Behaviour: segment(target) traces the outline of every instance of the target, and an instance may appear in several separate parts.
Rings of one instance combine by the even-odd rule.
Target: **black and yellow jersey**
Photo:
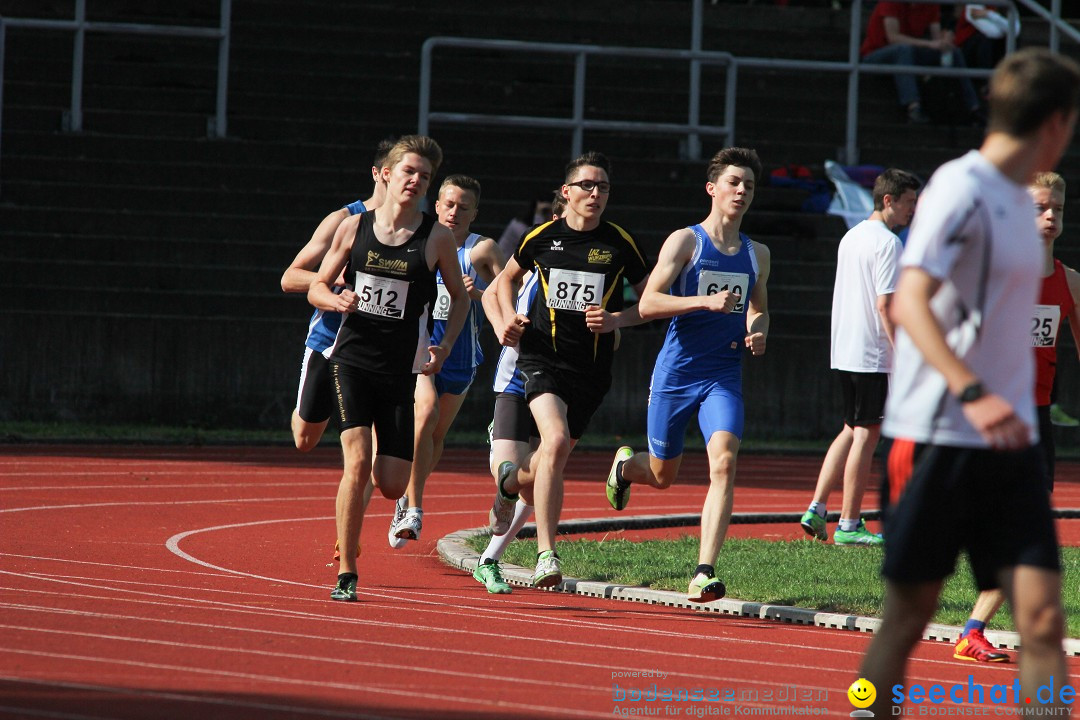
[[[536,227],[525,234],[513,256],[523,269],[536,271],[539,279],[537,292],[528,312],[530,322],[520,342],[521,358],[538,358],[556,367],[577,372],[609,374],[613,353],[614,333],[594,334],[585,325],[585,309],[594,304],[612,313],[623,309],[623,278],[635,285],[645,278],[649,269],[645,255],[629,233],[614,223],[602,222],[593,230],[577,231],[568,227],[563,219],[559,219]]]

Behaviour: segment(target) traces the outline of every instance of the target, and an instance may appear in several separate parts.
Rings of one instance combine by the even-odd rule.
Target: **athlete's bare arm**
[[[471,256],[472,262],[477,271],[478,276],[489,286],[502,270],[506,262],[502,252],[493,239],[484,237],[473,246]],[[469,293],[470,299],[482,301],[483,291],[475,287],[470,277],[466,282],[466,287]]]
[[[287,293],[306,293],[316,276],[316,272],[323,258],[331,246],[337,229],[342,222],[350,216],[347,209],[343,208],[330,213],[320,222],[309,241],[300,251],[286,270],[281,279],[282,290]]]
[[[1073,310],[1066,316],[1068,320],[1071,332],[1074,340],[1077,345],[1078,358],[1080,355],[1080,273],[1067,266],[1064,267],[1067,282],[1074,305]]]
[[[505,346],[513,346],[517,344],[526,326],[530,321],[526,316],[516,312],[514,285],[520,282],[526,273],[514,257],[510,257],[493,285],[496,299],[498,303],[498,318],[494,319],[489,315],[493,329],[500,343]]]
[[[462,329],[468,315],[470,303],[461,275],[461,269],[457,254],[457,245],[450,230],[439,223],[434,223],[427,244],[427,259],[431,269],[437,267],[443,278],[444,286],[450,298],[450,304],[443,338],[439,344],[429,346],[429,361],[422,366],[421,370],[424,375],[432,375],[438,373]]]
[[[641,294],[638,305],[640,317],[646,320],[667,318],[699,310],[708,310],[716,312],[730,312],[735,306],[737,297],[729,291],[722,291],[712,295],[683,297],[670,295],[669,290],[692,257],[696,241],[693,231],[686,227],[672,233],[665,241],[660,251],[656,266],[650,274]]]
[[[770,322],[767,285],[771,270],[771,254],[767,246],[752,240],[752,246],[756,256],[758,265],[758,274],[749,298],[746,316],[747,327],[746,346],[755,356],[764,354]]]
[[[345,313],[350,313],[356,310],[358,299],[357,294],[352,290],[346,289],[337,295],[331,289],[346,266],[351,253],[361,215],[355,215],[341,222],[334,235],[333,242],[323,258],[318,271],[308,290],[308,300],[314,306],[321,309]]]

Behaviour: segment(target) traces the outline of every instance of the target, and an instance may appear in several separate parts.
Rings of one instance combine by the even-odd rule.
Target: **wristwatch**
[[[965,386],[961,392],[957,396],[960,403],[964,404],[972,402],[979,399],[985,395],[985,389],[980,381],[976,380]]]

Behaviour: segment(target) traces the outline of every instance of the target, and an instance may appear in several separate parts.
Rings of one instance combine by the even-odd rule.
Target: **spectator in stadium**
[[[901,275],[893,301],[893,318],[896,323],[896,363],[882,432],[893,439],[881,501],[887,509],[882,574],[886,581],[883,618],[862,663],[860,675],[879,689],[871,710],[878,718],[894,715],[895,688],[903,688],[907,660],[936,609],[943,583],[965,550],[979,590],[1001,588],[1009,598],[1022,649],[1019,670],[1019,697],[1034,697],[1039,686],[1062,682],[1068,673],[1062,647],[1064,628],[1059,551],[1038,441],[1034,353],[1018,351],[1031,343],[1032,308],[1038,296],[1045,255],[1031,213],[1031,200],[1026,187],[1037,173],[1053,170],[1073,136],[1080,104],[1080,65],[1045,49],[1025,49],[1006,57],[995,69],[990,86],[988,131],[979,149],[939,167],[923,191],[902,259]],[[1060,714],[1063,696],[1054,694],[1042,708],[1048,714]]]
[[[548,221],[553,213],[551,199],[545,195],[536,198],[517,216],[511,219],[498,239],[497,243],[504,256],[508,258],[512,256],[519,242],[526,231],[535,226]]]
[[[689,585],[688,600],[699,604],[724,597],[727,587],[716,577],[715,566],[726,535],[732,511],[737,456],[743,431],[744,415],[741,368],[744,349],[759,357],[765,352],[770,319],[767,302],[767,283],[770,272],[769,249],[740,232],[742,220],[753,202],[755,185],[763,172],[755,150],[735,147],[719,151],[707,166],[705,190],[711,198],[710,214],[698,224],[672,232],[664,243],[639,305],[641,315],[647,319],[671,318],[664,343],[657,358],[651,381],[648,412],[648,452],[634,453],[630,447],[618,448],[605,487],[610,506],[621,511],[628,503],[632,483],[640,483],[662,490],[672,486],[680,468],[687,423],[695,412],[707,446],[710,485],[703,505],[698,563]]]
[[[952,32],[942,30],[939,4],[933,3],[882,2],[877,3],[868,21],[867,34],[859,51],[863,63],[889,65],[951,65],[955,67],[966,67],[963,55],[956,49]],[[928,123],[930,119],[923,108],[917,77],[908,73],[898,73],[894,76],[899,103],[906,113],[909,122],[919,124]],[[974,121],[981,121],[981,105],[970,79],[961,77],[958,82],[964,107]]]
[[[902,245],[894,231],[911,223],[920,182],[912,174],[896,169],[887,169],[876,178],[873,191],[874,212],[844,235],[838,247],[831,320],[831,366],[841,386],[843,426],[827,452],[819,475],[813,499],[800,523],[806,534],[827,541],[826,502],[833,488],[842,481],[843,504],[833,543],[840,545],[880,545],[883,541],[880,534],[869,532],[861,518],[861,506],[883,419],[893,355],[893,325],[887,314],[897,279]]]

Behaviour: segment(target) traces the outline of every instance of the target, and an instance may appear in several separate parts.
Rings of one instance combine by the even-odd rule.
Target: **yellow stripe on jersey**
[[[555,309],[548,306],[550,321],[550,332],[553,350],[556,346],[556,318]],[[543,297],[546,301],[548,297],[548,279],[544,276],[540,264],[535,264],[535,271],[539,277],[543,293]]]
[[[622,270],[619,270],[614,279],[610,287],[605,294],[602,301],[601,308],[606,309],[609,299],[616,288],[621,288]],[[594,335],[594,361],[598,354],[598,345],[600,337],[599,332]]]
[[[553,223],[553,219],[546,222],[538,226],[527,234],[522,240],[521,244],[518,248],[517,253],[520,253],[528,242],[543,230]]]
[[[622,228],[616,224],[608,221],[608,225],[612,226],[631,247],[638,256],[643,265],[647,267],[647,264],[644,256],[638,248],[632,237]]]

